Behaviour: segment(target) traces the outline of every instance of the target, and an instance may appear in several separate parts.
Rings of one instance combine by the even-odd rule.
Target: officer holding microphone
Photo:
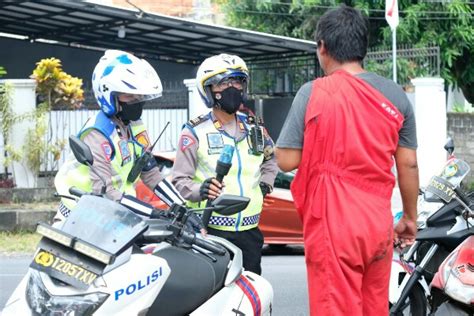
[[[199,92],[207,107],[211,108],[210,112],[186,123],[181,134],[173,170],[172,182],[183,197],[190,202],[190,207],[205,207],[207,200],[216,198],[223,192],[250,198],[250,203],[246,209],[234,215],[224,216],[214,213],[209,217],[208,233],[227,239],[241,249],[243,254],[243,266],[247,270],[261,275],[261,251],[263,244],[263,236],[258,227],[264,196],[272,191],[273,185],[278,169],[273,153],[273,142],[258,118],[238,112],[246,97],[249,77],[245,62],[239,57],[234,55],[220,54],[206,59],[199,67],[196,80]]]

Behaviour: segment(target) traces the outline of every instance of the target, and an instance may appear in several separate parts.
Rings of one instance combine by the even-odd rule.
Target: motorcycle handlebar
[[[75,196],[80,197],[87,194],[88,193],[76,187],[70,187],[69,189],[69,193]]]
[[[195,234],[184,231],[182,235],[182,236],[184,240],[185,241],[190,244],[194,244],[213,253],[221,256],[225,254],[226,252],[224,248],[211,242],[202,239],[196,238]]]

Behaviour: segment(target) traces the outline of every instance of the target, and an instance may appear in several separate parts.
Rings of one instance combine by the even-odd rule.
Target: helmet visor
[[[149,94],[145,95],[131,94],[125,94],[117,93],[117,98],[120,102],[125,103],[130,105],[138,103],[152,100],[160,97],[162,95],[160,94]]]
[[[216,85],[225,80],[229,78],[234,78],[241,79],[243,83],[244,82],[248,80],[248,74],[245,72],[237,71],[233,71],[231,72],[227,72],[218,74],[213,76],[209,78],[204,81],[203,86]]]

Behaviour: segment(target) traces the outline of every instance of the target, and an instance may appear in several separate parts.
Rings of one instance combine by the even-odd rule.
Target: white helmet
[[[210,57],[203,61],[197,72],[196,83],[200,94],[207,107],[210,108],[214,106],[214,101],[212,95],[210,86],[230,77],[238,77],[243,78],[244,84],[243,88],[244,92],[243,98],[246,99],[247,91],[247,86],[249,78],[249,73],[245,62],[239,57],[235,55],[223,54]]]
[[[158,75],[151,65],[147,61],[138,58],[127,52],[116,50],[107,50],[99,61],[94,70],[92,78],[92,82],[94,93],[101,110],[109,117],[118,113],[118,106],[116,103],[116,96],[120,93],[138,95],[137,101],[142,101],[151,100],[160,97],[162,93],[162,86],[161,81]]]

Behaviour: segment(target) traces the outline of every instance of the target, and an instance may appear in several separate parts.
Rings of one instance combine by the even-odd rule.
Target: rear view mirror
[[[88,145],[77,137],[72,135],[69,138],[69,144],[72,151],[77,161],[82,164],[89,166],[91,171],[99,177],[102,182],[101,194],[105,194],[106,190],[106,182],[104,178],[93,168],[93,156],[91,151]]]
[[[444,148],[451,156],[454,151],[455,147],[453,139],[450,137],[448,137],[447,141],[444,147]]]
[[[71,135],[69,138],[69,144],[72,151],[77,161],[81,163],[82,164],[90,166],[93,164],[93,158],[92,153],[89,147],[81,140],[75,136]]]
[[[216,208],[214,212],[227,216],[235,214],[245,209],[248,205],[250,201],[250,198],[235,195],[225,194],[220,196],[212,201],[211,205]]]

